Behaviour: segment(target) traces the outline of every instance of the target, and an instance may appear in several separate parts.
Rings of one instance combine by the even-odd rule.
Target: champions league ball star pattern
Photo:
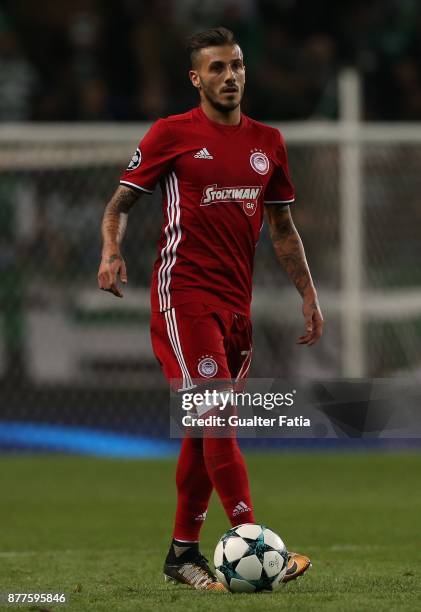
[[[215,548],[214,559],[215,570],[218,580],[232,592],[245,592],[274,591],[279,587],[286,572],[288,563],[288,554],[282,539],[275,533],[263,525],[247,523],[230,529],[220,540]]]

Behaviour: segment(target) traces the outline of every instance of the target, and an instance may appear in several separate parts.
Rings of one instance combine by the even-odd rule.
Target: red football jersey
[[[157,258],[153,269],[151,301],[153,310],[162,312],[183,303],[199,301],[249,315],[252,293],[252,274],[255,249],[263,223],[265,203],[288,205],[294,202],[294,190],[289,175],[286,149],[283,138],[278,130],[255,121],[242,114],[240,125],[227,126],[211,121],[199,107],[186,113],[158,120],[143,138],[120,182],[125,185],[151,193],[159,180],[162,189],[164,218]]]

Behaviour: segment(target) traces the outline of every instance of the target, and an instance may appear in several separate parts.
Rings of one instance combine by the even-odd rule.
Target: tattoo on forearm
[[[112,264],[114,261],[118,260],[122,260],[122,259],[121,255],[117,254],[112,254],[106,261],[108,264]]]
[[[131,189],[120,185],[106,207],[102,223],[102,234],[104,243],[115,243],[120,244],[124,236],[127,224],[128,212],[140,195]]]
[[[270,224],[270,231],[272,240],[277,257],[289,277],[295,285],[300,294],[303,295],[308,286],[312,284],[312,280],[301,239],[294,225],[289,212],[282,209],[277,210],[271,209],[268,213]]]

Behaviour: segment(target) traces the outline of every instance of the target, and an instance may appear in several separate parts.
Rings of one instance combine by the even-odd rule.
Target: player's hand
[[[299,337],[297,344],[301,344],[311,346],[317,342],[322,335],[324,322],[317,297],[314,293],[304,297],[303,300],[302,310],[305,321],[306,329],[306,333]]]
[[[122,298],[123,294],[118,285],[118,277],[123,284],[127,284],[127,277],[126,266],[121,254],[117,252],[112,253],[103,253],[101,262],[98,273],[98,285],[101,290],[110,292],[116,296]]]

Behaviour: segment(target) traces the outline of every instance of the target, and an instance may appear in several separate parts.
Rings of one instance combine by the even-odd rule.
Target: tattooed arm
[[[306,326],[306,333],[298,339],[298,343],[311,346],[321,337],[323,328],[323,319],[318,300],[317,294],[306,259],[303,244],[292,220],[289,207],[280,207],[276,205],[267,205],[266,210],[270,228],[270,232],[275,251],[279,261],[289,277],[295,285],[303,300],[302,310]]]
[[[127,283],[127,275],[125,263],[120,251],[120,246],[125,233],[129,211],[135,202],[139,197],[139,193],[128,187],[120,185],[106,206],[102,222],[102,237],[103,241],[102,258],[98,273],[98,284],[100,289],[111,292],[118,297],[123,297],[123,294],[117,284],[117,277],[119,276],[122,283]]]

